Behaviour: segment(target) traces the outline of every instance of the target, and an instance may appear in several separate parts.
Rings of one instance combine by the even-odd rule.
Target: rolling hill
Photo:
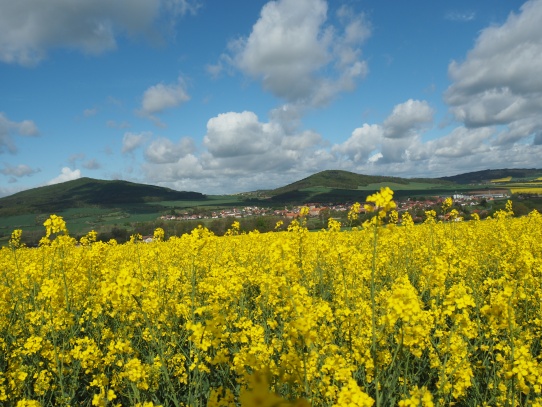
[[[273,201],[303,201],[310,200],[314,202],[348,201],[354,198],[358,199],[355,193],[366,196],[368,191],[378,189],[380,185],[386,184],[396,190],[425,190],[437,188],[444,188],[456,185],[454,182],[439,179],[427,178],[414,178],[410,179],[397,177],[365,175],[339,170],[327,170],[315,174],[303,179],[268,192],[269,195]]]
[[[494,180],[504,179],[511,176],[511,181],[515,182],[520,181],[527,181],[538,178],[542,176],[542,169],[500,169],[488,170],[490,169],[479,171],[466,173],[455,175],[456,176],[440,177],[441,180],[454,182],[458,184],[467,184],[488,183]]]
[[[271,198],[265,202],[276,204],[318,202],[346,202],[354,200],[363,200],[366,196],[384,185],[390,186],[396,192],[395,197],[417,196],[443,194],[474,187],[468,185],[482,183],[491,184],[492,180],[501,180],[511,177],[512,182],[527,182],[542,177],[542,169],[500,169],[479,171],[439,178],[405,178],[385,176],[364,175],[340,170],[326,170],[273,190],[243,194],[248,197],[253,196],[255,201],[260,201],[261,195]],[[117,180],[111,181],[88,178],[82,178],[72,181],[27,190],[0,199],[0,218],[24,214],[56,213],[72,208],[113,208],[130,206],[131,212],[142,213],[155,213],[161,209],[152,203],[178,201],[199,202],[204,206],[209,197],[201,193],[177,191],[162,187]]]
[[[408,179],[398,177],[366,175],[340,170],[327,170],[315,174],[303,179],[271,191],[271,195],[278,195],[289,192],[308,188],[321,187],[325,187],[337,189],[359,189],[360,186],[367,186],[371,184],[386,183],[400,184],[407,185],[414,182],[428,183],[433,184],[437,183],[442,184],[450,184],[454,182],[444,180],[419,178]]]
[[[26,213],[34,213],[47,212],[54,213],[68,208],[91,207],[114,207],[120,205],[132,205],[145,204],[162,201],[203,200],[206,196],[197,192],[183,192],[156,186],[117,180],[110,181],[87,178],[79,178],[79,179],[58,184],[29,189],[0,199],[0,216],[8,216]]]

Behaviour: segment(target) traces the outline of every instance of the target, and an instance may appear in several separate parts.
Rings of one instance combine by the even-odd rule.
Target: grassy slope
[[[162,201],[199,200],[205,199],[205,195],[195,192],[182,192],[156,186],[133,183],[125,181],[109,181],[86,178],[74,180],[59,184],[41,187],[23,191],[7,197],[0,198],[0,216],[18,215],[28,213],[58,212],[70,208],[92,207],[109,208],[121,205],[131,205],[135,210],[140,209],[145,213],[145,205]]]
[[[535,179],[542,176],[542,169],[498,169],[494,170],[486,170],[460,174],[453,176],[439,178],[442,180],[455,182],[459,184],[486,183],[492,180],[501,179],[508,177],[512,177],[512,182],[519,181],[527,181]]]
[[[456,184],[447,180],[418,178],[410,179],[396,177],[364,175],[340,170],[326,170],[318,173],[301,180],[269,192],[273,201],[298,201],[308,201],[321,202],[363,200],[369,191],[375,191],[386,184],[395,190],[411,190],[422,191],[431,190],[436,188],[440,189],[453,188]]]

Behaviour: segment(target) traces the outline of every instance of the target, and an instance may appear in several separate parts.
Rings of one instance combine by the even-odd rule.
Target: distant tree
[[[220,236],[224,235],[227,230],[231,225],[233,222],[233,218],[221,218],[212,220],[209,226],[209,228],[215,235]]]
[[[512,208],[515,216],[523,216],[529,214],[531,211],[529,207],[523,203],[521,202],[514,202]]]
[[[326,209],[322,209],[319,213],[319,219],[321,223],[321,227],[325,228],[327,225],[328,221],[331,216],[331,212],[329,208],[324,208]]]
[[[116,240],[118,241],[116,242],[122,243],[128,241],[130,236],[128,230],[124,228],[114,227],[113,227],[110,233],[112,238]]]

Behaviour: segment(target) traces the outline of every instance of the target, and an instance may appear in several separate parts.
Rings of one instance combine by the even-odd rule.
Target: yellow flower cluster
[[[364,208],[369,212],[376,210],[378,211],[378,216],[383,219],[388,211],[389,212],[397,206],[393,200],[393,191],[388,187],[382,187],[380,191],[366,198],[367,202],[373,202],[374,206],[367,204]]]
[[[0,403],[5,407],[87,406],[329,406],[542,406],[542,216],[536,211],[523,218],[513,218],[511,205],[495,217],[484,221],[439,222],[431,211],[425,223],[416,226],[405,214],[399,227],[391,190],[385,188],[367,199],[377,219],[356,230],[341,230],[341,224],[331,218],[327,229],[312,234],[298,220],[285,231],[244,233],[237,221],[226,236],[219,238],[203,227],[165,242],[162,229],[155,232],[153,242],[144,243],[136,236],[126,244],[98,242],[92,232],[77,242],[69,236],[63,218],[52,216],[45,224],[46,242],[36,249],[19,245],[20,233],[14,232],[10,246],[0,249]],[[353,208],[351,220],[360,208]]]

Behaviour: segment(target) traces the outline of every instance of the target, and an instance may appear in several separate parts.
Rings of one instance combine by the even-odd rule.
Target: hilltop
[[[360,186],[367,186],[380,183],[400,184],[407,185],[414,182],[428,183],[433,184],[437,183],[444,184],[451,184],[452,182],[444,180],[421,178],[416,178],[410,179],[397,177],[373,175],[366,175],[340,170],[325,170],[298,181],[276,189],[272,191],[273,196],[297,190],[318,187],[327,187],[337,189],[359,189]]]
[[[100,180],[85,177],[57,184],[30,189],[0,199],[0,216],[7,216],[28,213],[40,213],[44,212],[55,213],[69,208],[96,207],[100,208],[115,207],[119,205],[137,205],[163,201],[202,200],[207,196],[197,192],[184,192],[162,187],[119,180]]]
[[[373,175],[366,175],[340,170],[326,170],[290,184],[267,192],[273,201],[297,201],[310,200],[314,202],[339,201],[358,199],[367,195],[367,191],[377,190],[382,186],[387,185],[396,190],[412,190],[416,191],[440,188],[445,188],[456,185],[453,181],[429,178],[407,178]]]
[[[511,177],[511,181],[517,182],[524,181],[530,181],[534,179],[542,177],[542,169],[499,169],[489,170],[490,169],[480,171],[465,173],[453,176],[441,177],[440,180],[449,181],[459,184],[465,184],[488,183],[494,180],[505,179],[503,178]]]
[[[313,202],[342,202],[359,201],[382,186],[388,186],[394,190],[396,198],[448,194],[467,189],[473,189],[472,185],[499,183],[504,188],[503,179],[510,186],[521,182],[528,183],[542,178],[542,169],[498,169],[473,172],[438,178],[406,178],[376,175],[366,175],[340,170],[326,170],[273,190],[249,192],[235,196],[225,196],[230,205],[242,200],[274,205]],[[95,208],[108,209],[119,208],[134,213],[156,213],[164,209],[163,202],[178,202],[165,207],[173,207],[217,206],[221,198],[216,196],[210,197],[198,192],[178,191],[168,188],[119,180],[99,180],[86,177],[62,183],[30,189],[0,199],[0,217],[6,217],[27,214],[43,214],[58,213],[73,208]]]

